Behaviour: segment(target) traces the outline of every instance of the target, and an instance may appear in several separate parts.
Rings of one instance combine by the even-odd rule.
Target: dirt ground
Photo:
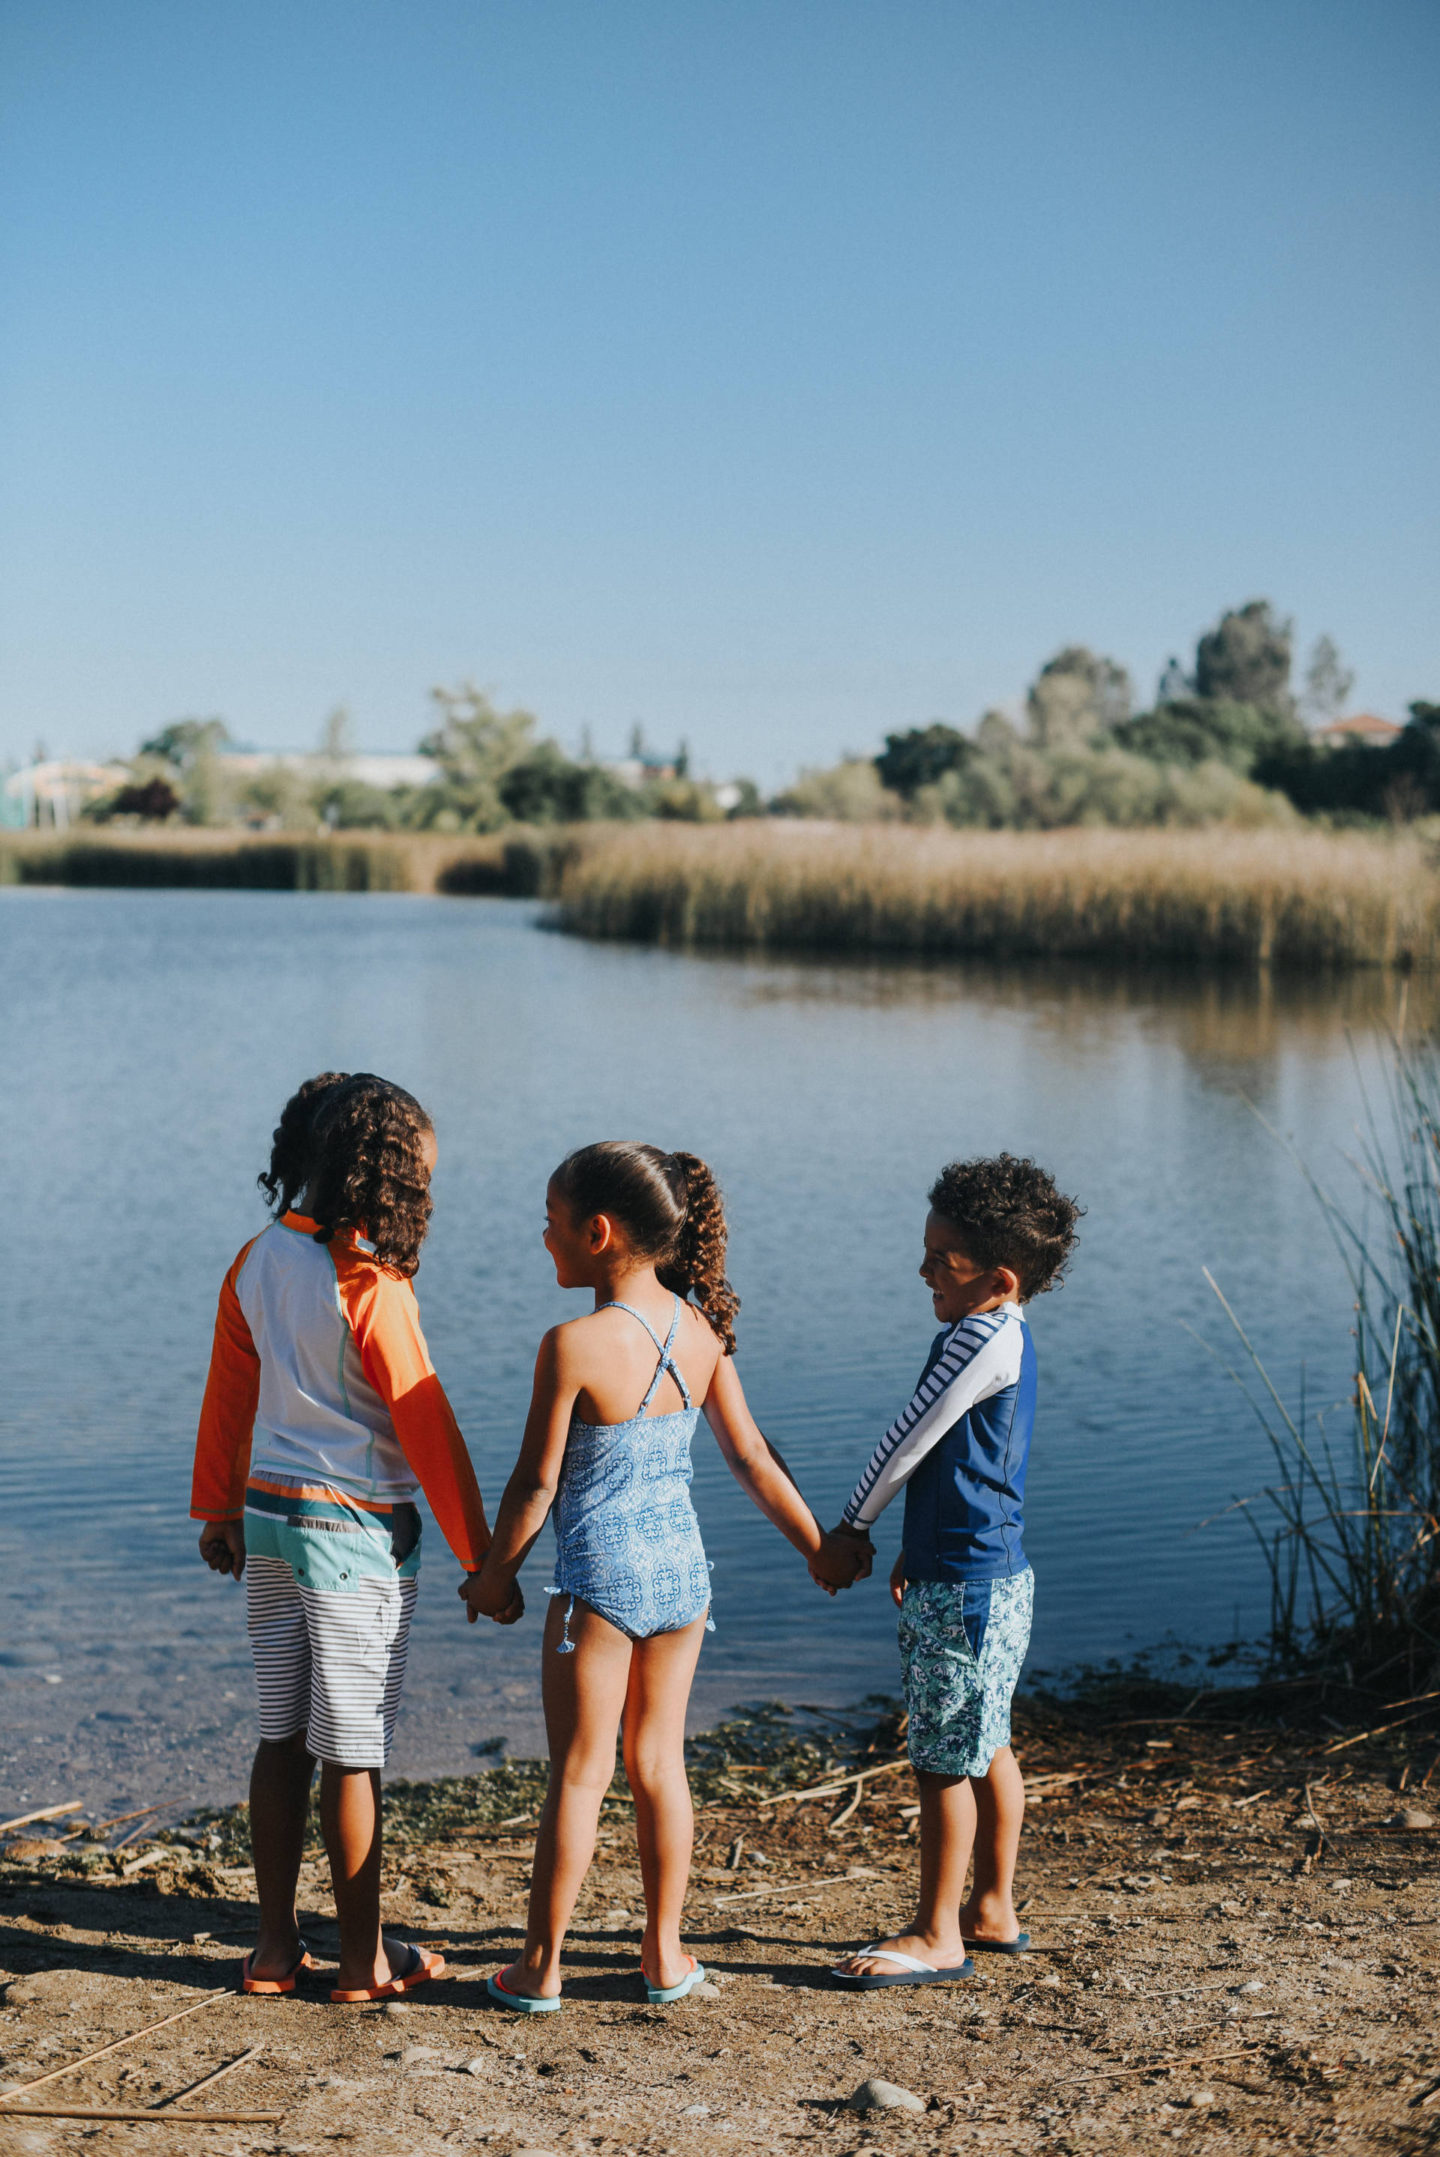
[[[1204,2146],[1209,2153],[1308,2150],[1416,2152],[1440,2146],[1440,1830],[1419,1823],[1440,1810],[1434,1727],[1355,1742],[1322,1717],[1310,1733],[1211,1703],[1194,1718],[1081,1715],[1031,1706],[1017,1726],[1017,1748],[1035,1789],[1022,1858],[1022,1903],[1035,1948],[1025,1958],[980,1958],[969,1982],[859,1997],[827,1986],[825,1965],[906,1918],[916,1859],[909,1771],[885,1772],[842,1794],[759,1805],[736,1769],[700,1807],[688,1940],[714,1978],[706,1992],[665,2010],[646,2007],[636,1970],[640,1882],[623,1807],[610,1806],[574,1930],[564,2013],[526,2021],[489,2004],[482,1981],[516,1945],[529,1870],[528,1823],[452,1824],[387,1856],[386,1922],[448,1955],[447,1976],[407,2002],[357,2010],[330,2006],[324,1968],[288,2000],[220,1993],[195,2013],[22,2097],[14,2087],[230,1985],[252,1921],[249,1875],[195,1848],[136,1840],[79,1868],[51,1826],[11,1839],[0,1882],[0,2152],[129,2151],[232,2157],[357,2149],[410,2157],[450,2150],[671,2153],[695,2157],[736,2150],[908,2153]],[[276,2122],[136,2123],[27,2117],[16,2104],[149,2108],[253,2048],[261,2051],[185,2107],[209,2114],[275,2110]],[[324,1864],[307,1863],[300,1890],[306,1935],[323,1964],[336,1949]],[[901,2085],[924,2109],[854,2111],[847,2100],[873,2076]]]

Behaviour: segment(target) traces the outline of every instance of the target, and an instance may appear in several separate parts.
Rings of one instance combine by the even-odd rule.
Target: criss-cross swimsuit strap
[[[672,1321],[668,1335],[663,1343],[644,1315],[632,1306],[618,1299],[599,1308],[624,1310],[642,1325],[658,1351],[659,1359],[653,1378],[633,1421],[645,1415],[664,1375],[668,1372],[678,1387],[686,1411],[692,1406],[691,1395],[671,1352],[680,1325],[681,1299],[675,1294]]]

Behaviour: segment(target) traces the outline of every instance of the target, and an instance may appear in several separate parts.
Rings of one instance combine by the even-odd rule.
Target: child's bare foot
[[[642,1972],[648,1984],[658,1990],[668,1990],[679,1984],[690,1974],[694,1959],[681,1947],[678,1935],[662,1944],[647,1930],[643,1937],[640,1956]]]
[[[966,1941],[986,1940],[1004,1943],[1015,1942],[1021,1929],[1011,1898],[987,1895],[977,1899],[973,1897],[961,1906],[959,1917],[961,1934]]]
[[[879,1959],[881,1952],[892,1952],[929,1964],[936,1969],[957,1968],[966,1960],[964,1942],[959,1932],[940,1934],[917,1930],[884,1939],[875,1949],[853,1955],[836,1966],[847,1974],[861,1976],[894,1976],[896,1963]]]
[[[337,1990],[360,1991],[386,1984],[394,1978],[411,1975],[416,1967],[417,1950],[403,1940],[391,1935],[382,1935],[378,1952],[367,1960],[349,1963],[342,1958],[334,1982]]]
[[[248,1975],[252,1980],[264,1983],[277,1983],[294,1976],[303,1951],[298,1929],[292,1928],[288,1933],[272,1935],[262,1930],[248,1962]]]
[[[558,1962],[549,1965],[539,1962],[532,1963],[528,1958],[522,1958],[503,1968],[497,1975],[503,1989],[517,1996],[527,1998],[556,1998],[561,1994],[562,1986]]]

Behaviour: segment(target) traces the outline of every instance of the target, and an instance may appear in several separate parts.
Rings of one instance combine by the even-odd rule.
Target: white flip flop
[[[957,1981],[973,1976],[973,1963],[968,1956],[958,1966],[938,1967],[895,1950],[886,1949],[878,1944],[856,1951],[854,1959],[862,1957],[891,1962],[899,1966],[895,1974],[859,1974],[833,1966],[829,1973],[834,1981],[850,1989],[866,1991],[896,1986],[910,1986]]]

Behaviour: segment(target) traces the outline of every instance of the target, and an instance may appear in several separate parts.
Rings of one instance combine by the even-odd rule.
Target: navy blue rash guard
[[[996,1311],[971,1315],[938,1334],[913,1397],[879,1443],[844,1510],[844,1520],[857,1527],[870,1527],[901,1488],[906,1490],[904,1553],[907,1579],[953,1582],[993,1580],[1024,1572],[1023,1501],[1036,1398],[1036,1361],[1032,1341],[1018,1305],[1008,1303]]]

